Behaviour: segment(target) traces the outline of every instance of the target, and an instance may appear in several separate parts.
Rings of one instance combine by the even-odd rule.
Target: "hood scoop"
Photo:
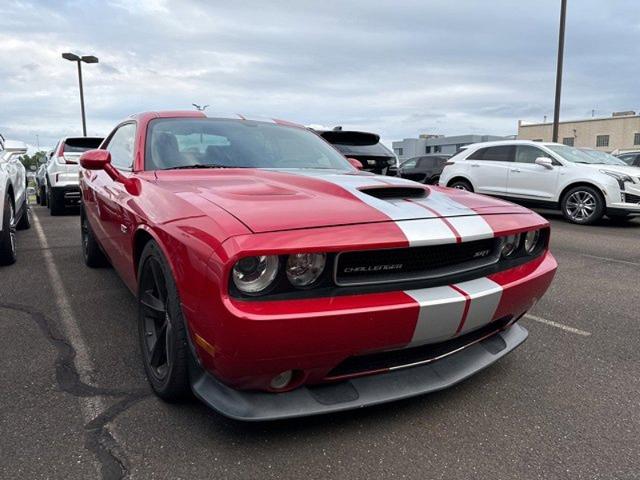
[[[389,200],[394,199],[419,198],[423,198],[427,197],[429,192],[426,188],[417,186],[418,187],[408,186],[376,186],[374,187],[365,187],[358,189],[363,193],[379,199]]]

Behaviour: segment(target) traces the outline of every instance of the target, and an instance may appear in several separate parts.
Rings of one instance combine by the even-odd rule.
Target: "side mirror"
[[[535,159],[535,164],[540,165],[548,169],[552,169],[553,167],[553,160],[547,157],[539,157]]]
[[[109,151],[105,150],[89,150],[82,154],[80,158],[80,163],[82,167],[88,170],[104,170],[111,162],[111,156]]]
[[[111,165],[111,156],[109,151],[105,150],[91,150],[82,154],[80,158],[80,164],[84,169],[91,170],[104,170],[109,177],[116,182],[123,184],[128,193],[134,195],[140,195],[141,185],[139,179],[126,177],[117,169]]]
[[[363,164],[358,160],[354,158],[347,157],[347,159],[352,166],[359,170],[362,170],[363,168]]]

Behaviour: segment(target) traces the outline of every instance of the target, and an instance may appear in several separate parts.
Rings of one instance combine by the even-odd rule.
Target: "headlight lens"
[[[524,245],[525,251],[527,254],[532,254],[536,249],[538,245],[540,238],[540,230],[535,230],[525,233]]]
[[[241,292],[251,295],[259,294],[265,290],[272,284],[276,277],[278,271],[279,261],[278,256],[256,256],[254,257],[247,257],[240,260],[235,264],[232,274],[234,284]]]
[[[608,175],[615,178],[620,184],[620,182],[625,183],[623,182],[635,183],[633,178],[629,175],[613,171],[605,170],[600,170],[601,173]]]
[[[293,286],[298,287],[304,287],[313,284],[320,276],[325,268],[326,260],[326,254],[310,253],[299,253],[290,255],[287,260],[286,273],[287,277]]]
[[[520,241],[520,234],[515,235],[510,235],[505,237],[502,248],[502,257],[511,257],[516,251],[519,245]]]

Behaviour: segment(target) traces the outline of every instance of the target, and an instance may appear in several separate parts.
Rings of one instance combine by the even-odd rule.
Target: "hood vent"
[[[400,186],[385,186],[381,187],[377,186],[375,187],[367,187],[359,189],[362,193],[367,194],[379,199],[395,199],[418,198],[425,198],[428,194],[428,190],[422,187]]]

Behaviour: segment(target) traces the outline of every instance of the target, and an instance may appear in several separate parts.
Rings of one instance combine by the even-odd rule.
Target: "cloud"
[[[0,25],[0,132],[34,144],[37,133],[41,144],[53,144],[59,136],[80,133],[77,77],[74,65],[59,57],[64,50],[99,56],[100,64],[83,66],[88,126],[90,134],[106,134],[117,121],[134,112],[161,109],[190,109],[192,103],[211,104],[206,113],[240,112],[288,119],[306,124],[342,125],[346,128],[375,130],[387,141],[429,132],[447,134],[478,133],[515,134],[518,119],[535,120],[552,115],[559,7],[555,0],[529,2],[497,1],[349,1],[302,2],[293,0],[228,2],[186,1],[24,1],[4,2]],[[606,115],[615,110],[640,109],[635,62],[640,38],[640,13],[635,0],[585,0],[569,3],[562,113],[564,118],[582,117],[593,109]]]

